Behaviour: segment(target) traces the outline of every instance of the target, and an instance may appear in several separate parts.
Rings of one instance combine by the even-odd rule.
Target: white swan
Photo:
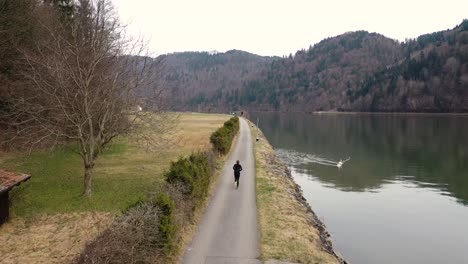
[[[340,161],[335,165],[340,169],[343,165],[344,163],[350,160],[350,157],[347,158],[349,159],[344,160],[344,161],[340,159]]]
[[[342,167],[343,163],[341,159],[340,160],[337,164],[337,167],[340,168]]]

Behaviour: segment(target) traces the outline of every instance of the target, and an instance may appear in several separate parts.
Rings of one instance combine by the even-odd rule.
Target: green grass
[[[113,173],[112,177],[102,172],[106,168],[99,168],[99,159],[93,180],[93,194],[91,198],[82,197],[83,189],[83,170],[81,158],[70,147],[49,153],[45,152],[36,152],[31,155],[13,159],[6,162],[5,167],[12,170],[26,172],[34,176],[29,181],[12,190],[10,194],[14,215],[27,218],[37,214],[46,214],[76,212],[93,210],[102,211],[117,211],[145,196],[153,188],[158,181],[149,179],[139,181],[134,179],[141,176],[136,171],[134,175]],[[101,157],[102,162],[107,162],[115,156],[124,154],[128,148],[127,144],[121,143],[112,146],[107,153]]]
[[[259,192],[258,195],[269,195],[273,193],[276,189],[276,188],[272,182],[269,179],[265,178],[258,178],[256,183],[257,185],[257,191]]]
[[[209,137],[212,132],[221,126],[230,117],[225,115],[182,114],[180,118],[179,130],[175,133],[176,142],[155,152],[148,152],[134,144],[126,138],[120,138],[107,149],[98,159],[94,171],[92,183],[92,195],[89,199],[83,196],[83,176],[84,172],[81,159],[71,146],[51,152],[47,151],[38,151],[28,155],[19,153],[12,157],[2,157],[0,164],[2,168],[33,175],[30,180],[13,189],[10,193],[12,213],[17,217],[30,218],[38,215],[89,211],[120,212],[152,192],[156,192],[160,187],[163,180],[163,173],[169,166],[170,161],[199,150],[205,150],[210,147]]]

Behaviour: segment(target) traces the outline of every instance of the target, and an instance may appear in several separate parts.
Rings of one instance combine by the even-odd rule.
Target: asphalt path
[[[240,133],[237,141],[226,161],[215,192],[203,216],[197,232],[184,255],[182,262],[189,264],[256,264],[261,263],[258,259],[259,253],[259,238],[257,216],[255,188],[255,162],[253,154],[253,143],[248,123],[240,117]],[[234,182],[233,166],[238,159],[243,168],[240,178],[240,186],[236,190]]]

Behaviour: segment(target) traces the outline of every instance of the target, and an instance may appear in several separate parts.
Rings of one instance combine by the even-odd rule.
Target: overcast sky
[[[261,55],[287,55],[314,44],[325,38],[334,36],[350,31],[363,30],[380,33],[388,37],[402,41],[406,38],[414,38],[422,34],[453,28],[468,16],[468,0],[389,0],[385,1],[373,0],[242,0],[113,0],[122,21],[130,24],[129,29],[132,35],[142,35],[150,39],[150,50],[156,55],[184,51],[218,51],[222,52],[232,49],[238,49]]]

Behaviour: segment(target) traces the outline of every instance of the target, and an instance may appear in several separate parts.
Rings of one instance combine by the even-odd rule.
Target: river
[[[382,264],[409,263],[413,264],[468,263],[468,117],[447,115],[323,114],[310,114],[250,113],[250,119],[255,122],[259,121],[259,126],[282,160],[288,164],[295,180],[303,189],[304,195],[318,216],[326,225],[331,235],[335,250],[353,264]],[[336,165],[337,161],[348,159],[339,170]]]

